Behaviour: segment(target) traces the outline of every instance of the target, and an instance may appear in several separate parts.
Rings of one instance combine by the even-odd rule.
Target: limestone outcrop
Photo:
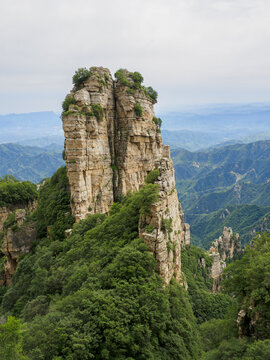
[[[221,276],[226,265],[226,261],[241,253],[241,243],[240,238],[238,233],[233,233],[232,227],[224,227],[223,234],[222,236],[212,242],[209,252],[209,256],[213,257],[213,264],[211,270],[211,276],[214,280],[213,285],[213,292],[216,292],[220,290],[220,286]]]
[[[25,223],[26,219],[27,209],[18,208],[12,211],[7,208],[8,216],[6,217],[6,221],[10,215],[14,217],[13,221],[8,228],[4,229],[4,225],[2,225],[2,234],[3,238],[1,250],[5,257],[4,268],[4,273],[0,277],[0,285],[10,285],[12,277],[14,274],[18,265],[19,257],[20,255],[28,253],[31,250],[33,243],[36,239],[36,231],[34,223]],[[32,208],[33,204],[31,203],[28,207]]]
[[[90,70],[88,77],[71,91],[66,97],[70,102],[68,109],[64,112],[62,117],[65,136],[65,157],[71,192],[71,205],[76,221],[86,218],[88,214],[97,213],[107,213],[112,203],[128,193],[139,189],[144,183],[146,177],[153,169],[159,169],[159,175],[156,182],[159,187],[159,201],[152,206],[150,215],[140,219],[139,235],[146,241],[156,257],[159,271],[167,284],[174,275],[180,282],[181,272],[180,249],[183,244],[190,242],[189,225],[184,223],[184,215],[178,200],[175,185],[174,170],[168,146],[164,146],[160,135],[159,120],[155,116],[153,106],[155,102],[152,92],[141,86],[141,81],[138,82],[138,73],[131,73],[123,69],[117,79],[113,79],[108,69],[93,66]]]

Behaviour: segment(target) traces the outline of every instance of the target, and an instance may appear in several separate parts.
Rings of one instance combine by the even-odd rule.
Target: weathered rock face
[[[67,97],[73,97],[74,104],[69,106],[69,111],[63,114],[63,127],[65,134],[65,153],[67,170],[71,191],[73,213],[77,221],[92,213],[107,213],[113,202],[130,191],[138,190],[143,184],[148,173],[154,169],[159,168],[160,175],[157,181],[160,191],[160,200],[152,206],[150,216],[140,219],[140,236],[144,238],[157,258],[158,269],[167,284],[173,275],[180,281],[181,270],[180,255],[180,248],[182,244],[190,242],[189,225],[184,223],[184,215],[178,200],[175,187],[174,170],[168,146],[163,145],[159,128],[154,119],[153,101],[142,88],[134,86],[132,90],[119,81],[114,81],[108,69],[94,67],[90,69],[91,73],[90,77],[84,82],[78,91],[75,87]],[[96,104],[100,105],[105,113],[103,119],[98,119],[90,113]],[[130,84],[134,84],[131,74],[126,71],[125,75]],[[172,231],[164,228],[164,219],[170,222]],[[146,233],[145,228],[149,225],[155,228],[152,233]],[[135,111],[138,105],[141,111]]]
[[[10,214],[16,210],[21,209],[27,209],[31,212],[35,210],[37,203],[36,199],[35,201],[29,201],[27,205],[23,204],[19,204],[13,205],[9,207],[0,207],[0,235],[2,231],[3,233],[4,227],[3,229],[4,223],[8,218]]]
[[[77,221],[86,217],[88,214],[97,212],[106,213],[113,202],[113,181],[112,158],[114,118],[114,111],[115,109],[113,87],[113,81],[109,70],[101,68],[91,68],[92,76],[84,83],[84,87],[77,91],[73,90],[69,96],[74,98],[76,102],[76,106],[70,106],[71,113],[67,115],[63,116],[63,127],[65,134],[65,151],[67,170],[71,189],[72,199],[71,205],[73,213]],[[101,121],[91,114],[91,105],[98,104],[104,109],[104,117]]]
[[[214,280],[213,287],[213,291],[216,292],[220,290],[221,275],[223,271],[226,266],[226,260],[231,259],[237,254],[241,253],[241,242],[238,233],[234,234],[232,228],[224,227],[223,234],[222,236],[212,242],[209,253],[213,258],[213,263],[211,271],[211,276]]]
[[[26,209],[18,209],[14,210],[15,218],[14,224],[9,228],[5,230],[3,240],[1,251],[5,256],[4,273],[0,280],[0,285],[10,285],[12,277],[16,270],[18,263],[19,255],[28,253],[31,249],[34,242],[36,238],[36,232],[35,227],[33,223],[28,224],[24,224],[26,219]]]
[[[155,255],[157,262],[158,271],[167,285],[173,276],[181,283],[181,246],[185,244],[186,236],[186,225],[184,222],[184,215],[179,203],[175,186],[174,170],[171,158],[169,156],[169,148],[165,146],[163,156],[155,165],[160,170],[160,175],[156,182],[159,186],[159,200],[151,206],[149,215],[145,216],[141,216],[139,227],[139,234],[145,241],[148,245],[150,249]]]

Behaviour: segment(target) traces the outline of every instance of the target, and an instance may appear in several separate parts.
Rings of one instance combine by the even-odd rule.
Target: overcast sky
[[[159,93],[158,111],[178,110],[185,105],[210,103],[253,102],[262,102],[269,101],[270,87],[270,0],[7,0],[0,0],[0,113],[23,112],[51,110],[60,111],[61,103],[65,95],[72,87],[72,76],[78,67],[104,66],[110,68],[113,74],[118,68],[126,68],[132,71],[140,71],[144,77],[145,84],[153,86]]]

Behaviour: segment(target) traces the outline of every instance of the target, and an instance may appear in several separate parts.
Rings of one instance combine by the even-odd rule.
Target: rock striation
[[[27,213],[26,209],[18,209],[14,211],[14,220],[11,226],[4,230],[1,252],[5,255],[4,269],[4,273],[1,277],[0,282],[1,285],[10,285],[12,277],[17,269],[19,258],[20,255],[28,253],[31,250],[33,243],[36,239],[36,231],[34,223],[25,223]]]
[[[181,272],[180,247],[190,241],[189,225],[184,223],[184,215],[178,200],[175,185],[174,169],[170,154],[169,146],[164,146],[161,138],[158,120],[155,116],[153,107],[155,100],[136,78],[133,73],[123,70],[117,80],[113,80],[109,70],[101,67],[92,67],[89,72],[89,76],[65,97],[71,101],[67,110],[63,114],[62,118],[65,137],[65,158],[71,193],[71,205],[76,221],[86,218],[91,213],[107,213],[113,203],[129,192],[137,191],[144,183],[146,177],[153,169],[159,169],[159,175],[156,181],[159,187],[159,201],[151,207],[149,216],[145,216],[140,219],[139,233],[156,256],[159,271],[167,284],[174,275],[180,282]]]
[[[214,280],[213,285],[213,292],[216,292],[220,290],[221,274],[222,276],[223,271],[226,266],[226,261],[241,253],[241,241],[238,233],[233,233],[232,227],[224,227],[223,234],[217,239],[212,242],[209,252],[209,254],[213,259],[213,264],[211,270],[211,276]]]

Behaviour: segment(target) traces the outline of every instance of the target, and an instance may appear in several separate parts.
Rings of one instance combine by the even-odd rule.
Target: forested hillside
[[[205,251],[194,246],[186,246],[182,251],[183,285],[177,284],[174,278],[166,288],[162,279],[156,271],[156,260],[138,234],[138,221],[141,212],[147,213],[147,209],[157,198],[156,184],[147,184],[139,191],[129,195],[113,205],[109,214],[95,214],[75,224],[70,209],[70,195],[65,168],[61,168],[42,185],[39,191],[37,209],[26,222],[35,221],[38,237],[31,252],[22,256],[10,286],[0,286],[1,319],[0,332],[0,357],[4,360],[14,359],[41,360],[121,359],[240,360],[265,360],[270,353],[268,300],[269,286],[267,279],[270,255],[270,239],[268,235],[259,236],[246,251],[242,259],[232,262],[225,271],[224,280],[221,284],[223,291],[219,293],[212,293],[212,280],[210,276],[213,260]],[[1,183],[21,184],[13,180],[5,178]],[[72,233],[65,231],[73,227]],[[5,263],[1,257],[1,267]],[[37,195],[29,193],[30,198]],[[239,333],[245,337],[238,338]],[[7,221],[5,229],[9,226]]]
[[[193,153],[182,149],[173,151],[172,155],[174,161],[178,191],[187,220],[191,225],[191,230],[195,243],[200,244],[208,248],[210,243],[222,230],[224,226],[230,226],[243,237],[243,242],[249,242],[256,232],[270,229],[268,224],[270,200],[270,188],[269,184],[270,174],[270,141],[260,141],[255,143],[245,144],[239,144]]]
[[[18,180],[26,180],[38,183],[44,178],[49,177],[54,173],[56,169],[64,163],[62,156],[62,146],[56,144],[52,144],[45,147],[24,146],[12,143],[8,143],[6,144],[0,144],[0,176],[4,176],[7,174],[15,176]]]

